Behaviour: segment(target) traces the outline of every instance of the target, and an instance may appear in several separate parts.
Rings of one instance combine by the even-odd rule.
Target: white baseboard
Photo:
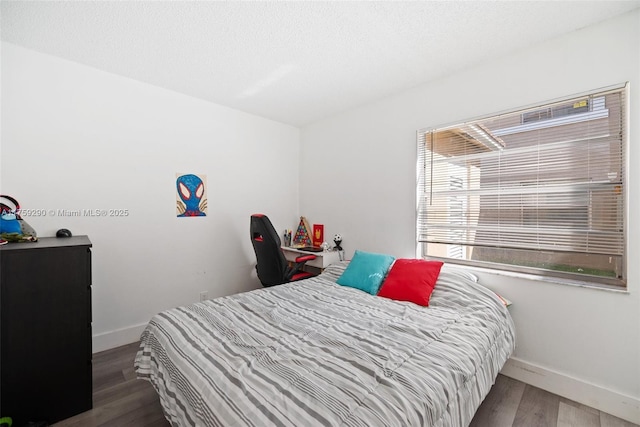
[[[553,393],[574,401],[594,408],[636,424],[640,424],[640,399],[619,393],[615,391],[533,364],[517,358],[510,358],[500,372],[504,375]]]
[[[142,324],[120,329],[93,335],[92,339],[93,353],[95,353],[113,348],[134,342],[139,341],[140,336],[147,324],[146,322]]]

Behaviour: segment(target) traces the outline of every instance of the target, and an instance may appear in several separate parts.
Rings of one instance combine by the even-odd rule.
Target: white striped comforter
[[[507,309],[493,293],[455,270],[443,268],[428,308],[375,296],[335,284],[347,263],[330,267],[320,276],[300,282],[234,295],[165,311],[155,316],[142,334],[140,349],[135,360],[136,376],[151,381],[158,393],[167,418],[174,426],[364,426],[466,426],[491,387],[499,371],[514,349],[514,327]]]

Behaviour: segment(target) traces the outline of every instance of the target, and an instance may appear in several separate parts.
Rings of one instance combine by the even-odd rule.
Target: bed
[[[326,268],[321,275],[301,281],[220,298],[173,309],[157,314],[144,330],[135,362],[136,376],[151,382],[158,393],[166,418],[175,426],[467,426],[493,384],[498,373],[514,350],[515,342],[514,326],[506,306],[497,295],[477,282],[471,274],[443,265],[428,307],[384,298],[335,283],[347,266],[347,261]]]

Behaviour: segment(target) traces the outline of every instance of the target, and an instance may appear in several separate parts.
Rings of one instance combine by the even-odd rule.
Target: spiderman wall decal
[[[199,176],[191,174],[186,174],[182,175],[178,175],[176,182],[176,188],[179,199],[176,200],[177,206],[177,217],[206,216],[207,208],[207,203],[205,183],[206,179],[203,175]]]

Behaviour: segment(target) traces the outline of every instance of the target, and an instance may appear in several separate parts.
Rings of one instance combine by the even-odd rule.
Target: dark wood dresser
[[[76,236],[68,238],[42,238],[36,243],[10,243],[0,247],[0,417],[13,417],[13,427],[18,427],[32,421],[56,422],[92,408],[92,344],[91,321],[91,242],[87,236]]]

